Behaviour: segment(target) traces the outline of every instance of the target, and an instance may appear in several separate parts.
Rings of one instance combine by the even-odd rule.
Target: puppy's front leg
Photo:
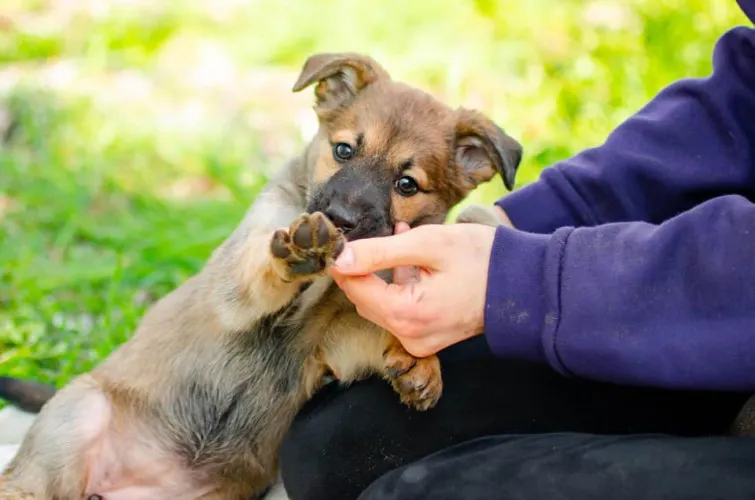
[[[279,230],[274,233],[270,247],[273,258],[271,262],[273,268],[284,283],[289,283],[299,280],[310,280],[324,275],[326,267],[331,266],[344,247],[344,239],[342,235],[336,228],[322,213],[317,212],[313,214],[304,214],[291,224],[289,230]]]
[[[428,410],[436,405],[442,394],[443,386],[440,363],[436,355],[420,358],[415,357],[406,351],[399,341],[389,333],[383,352],[383,363],[384,375],[391,383],[394,389],[400,396],[402,402],[421,411]]]
[[[443,386],[440,363],[436,355],[423,358],[417,358],[408,353],[396,338],[387,331],[362,318],[355,312],[348,312],[339,317],[328,332],[327,337],[321,346],[321,358],[340,382],[345,384],[376,374],[389,381],[403,403],[419,411],[425,411],[435,406],[442,394]]]
[[[344,237],[322,213],[300,215],[288,228],[274,231],[257,230],[243,231],[243,226],[220,250],[213,258],[208,268],[224,322],[229,327],[241,327],[265,315],[281,310],[297,296],[304,284],[325,275],[325,270],[341,252],[344,246]]]

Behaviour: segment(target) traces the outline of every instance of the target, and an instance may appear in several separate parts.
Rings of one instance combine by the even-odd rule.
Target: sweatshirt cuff
[[[484,315],[485,335],[489,346],[494,354],[501,357],[525,359],[532,361],[546,361],[541,340],[548,308],[548,296],[546,288],[546,270],[548,247],[550,236],[528,233],[502,226],[496,229],[489,265]]]
[[[579,225],[580,216],[575,212],[573,205],[568,203],[550,184],[552,180],[560,177],[560,173],[555,171],[548,172],[546,168],[539,180],[529,184],[503,197],[494,204],[502,208],[515,227],[526,232],[542,234],[550,234],[562,227]],[[563,190],[567,186],[562,186]]]

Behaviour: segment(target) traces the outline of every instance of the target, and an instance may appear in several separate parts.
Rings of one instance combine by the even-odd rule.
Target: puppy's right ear
[[[305,63],[297,81],[293,87],[293,92],[298,92],[318,81],[315,92],[318,107],[325,108],[337,108],[347,104],[365,87],[381,79],[390,79],[388,73],[375,61],[367,56],[351,53],[322,53],[310,56]]]

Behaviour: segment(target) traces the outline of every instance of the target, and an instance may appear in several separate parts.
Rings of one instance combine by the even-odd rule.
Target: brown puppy
[[[443,222],[449,210],[477,185],[500,173],[510,190],[522,148],[491,121],[473,110],[452,110],[425,93],[395,81],[371,58],[353,54],[318,54],[308,59],[294,88],[296,92],[314,84],[320,130],[302,154],[283,169],[256,200],[234,233],[215,251],[202,271],[154,305],[146,314],[133,337],[92,372],[81,376],[48,400],[6,473],[0,499],[116,500],[171,499],[247,499],[261,494],[276,476],[278,447],[296,412],[330,372],[344,384],[376,373],[389,380],[404,403],[422,411],[435,405],[443,389],[437,357],[414,359],[386,332],[362,319],[326,273],[346,240],[387,235],[400,220],[415,225]]]

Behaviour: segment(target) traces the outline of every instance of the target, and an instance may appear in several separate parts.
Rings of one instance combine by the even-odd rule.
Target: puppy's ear
[[[293,92],[298,92],[318,81],[315,91],[318,107],[327,108],[336,108],[347,104],[366,86],[380,79],[390,79],[388,73],[375,61],[367,56],[351,53],[323,53],[310,56],[305,63],[297,81],[293,87]]]
[[[498,172],[501,176],[504,184],[509,191],[513,190],[516,173],[521,162],[523,151],[522,146],[488,118],[476,111],[464,109],[459,109],[456,127],[455,159],[469,182],[475,187],[480,184],[488,181]]]

